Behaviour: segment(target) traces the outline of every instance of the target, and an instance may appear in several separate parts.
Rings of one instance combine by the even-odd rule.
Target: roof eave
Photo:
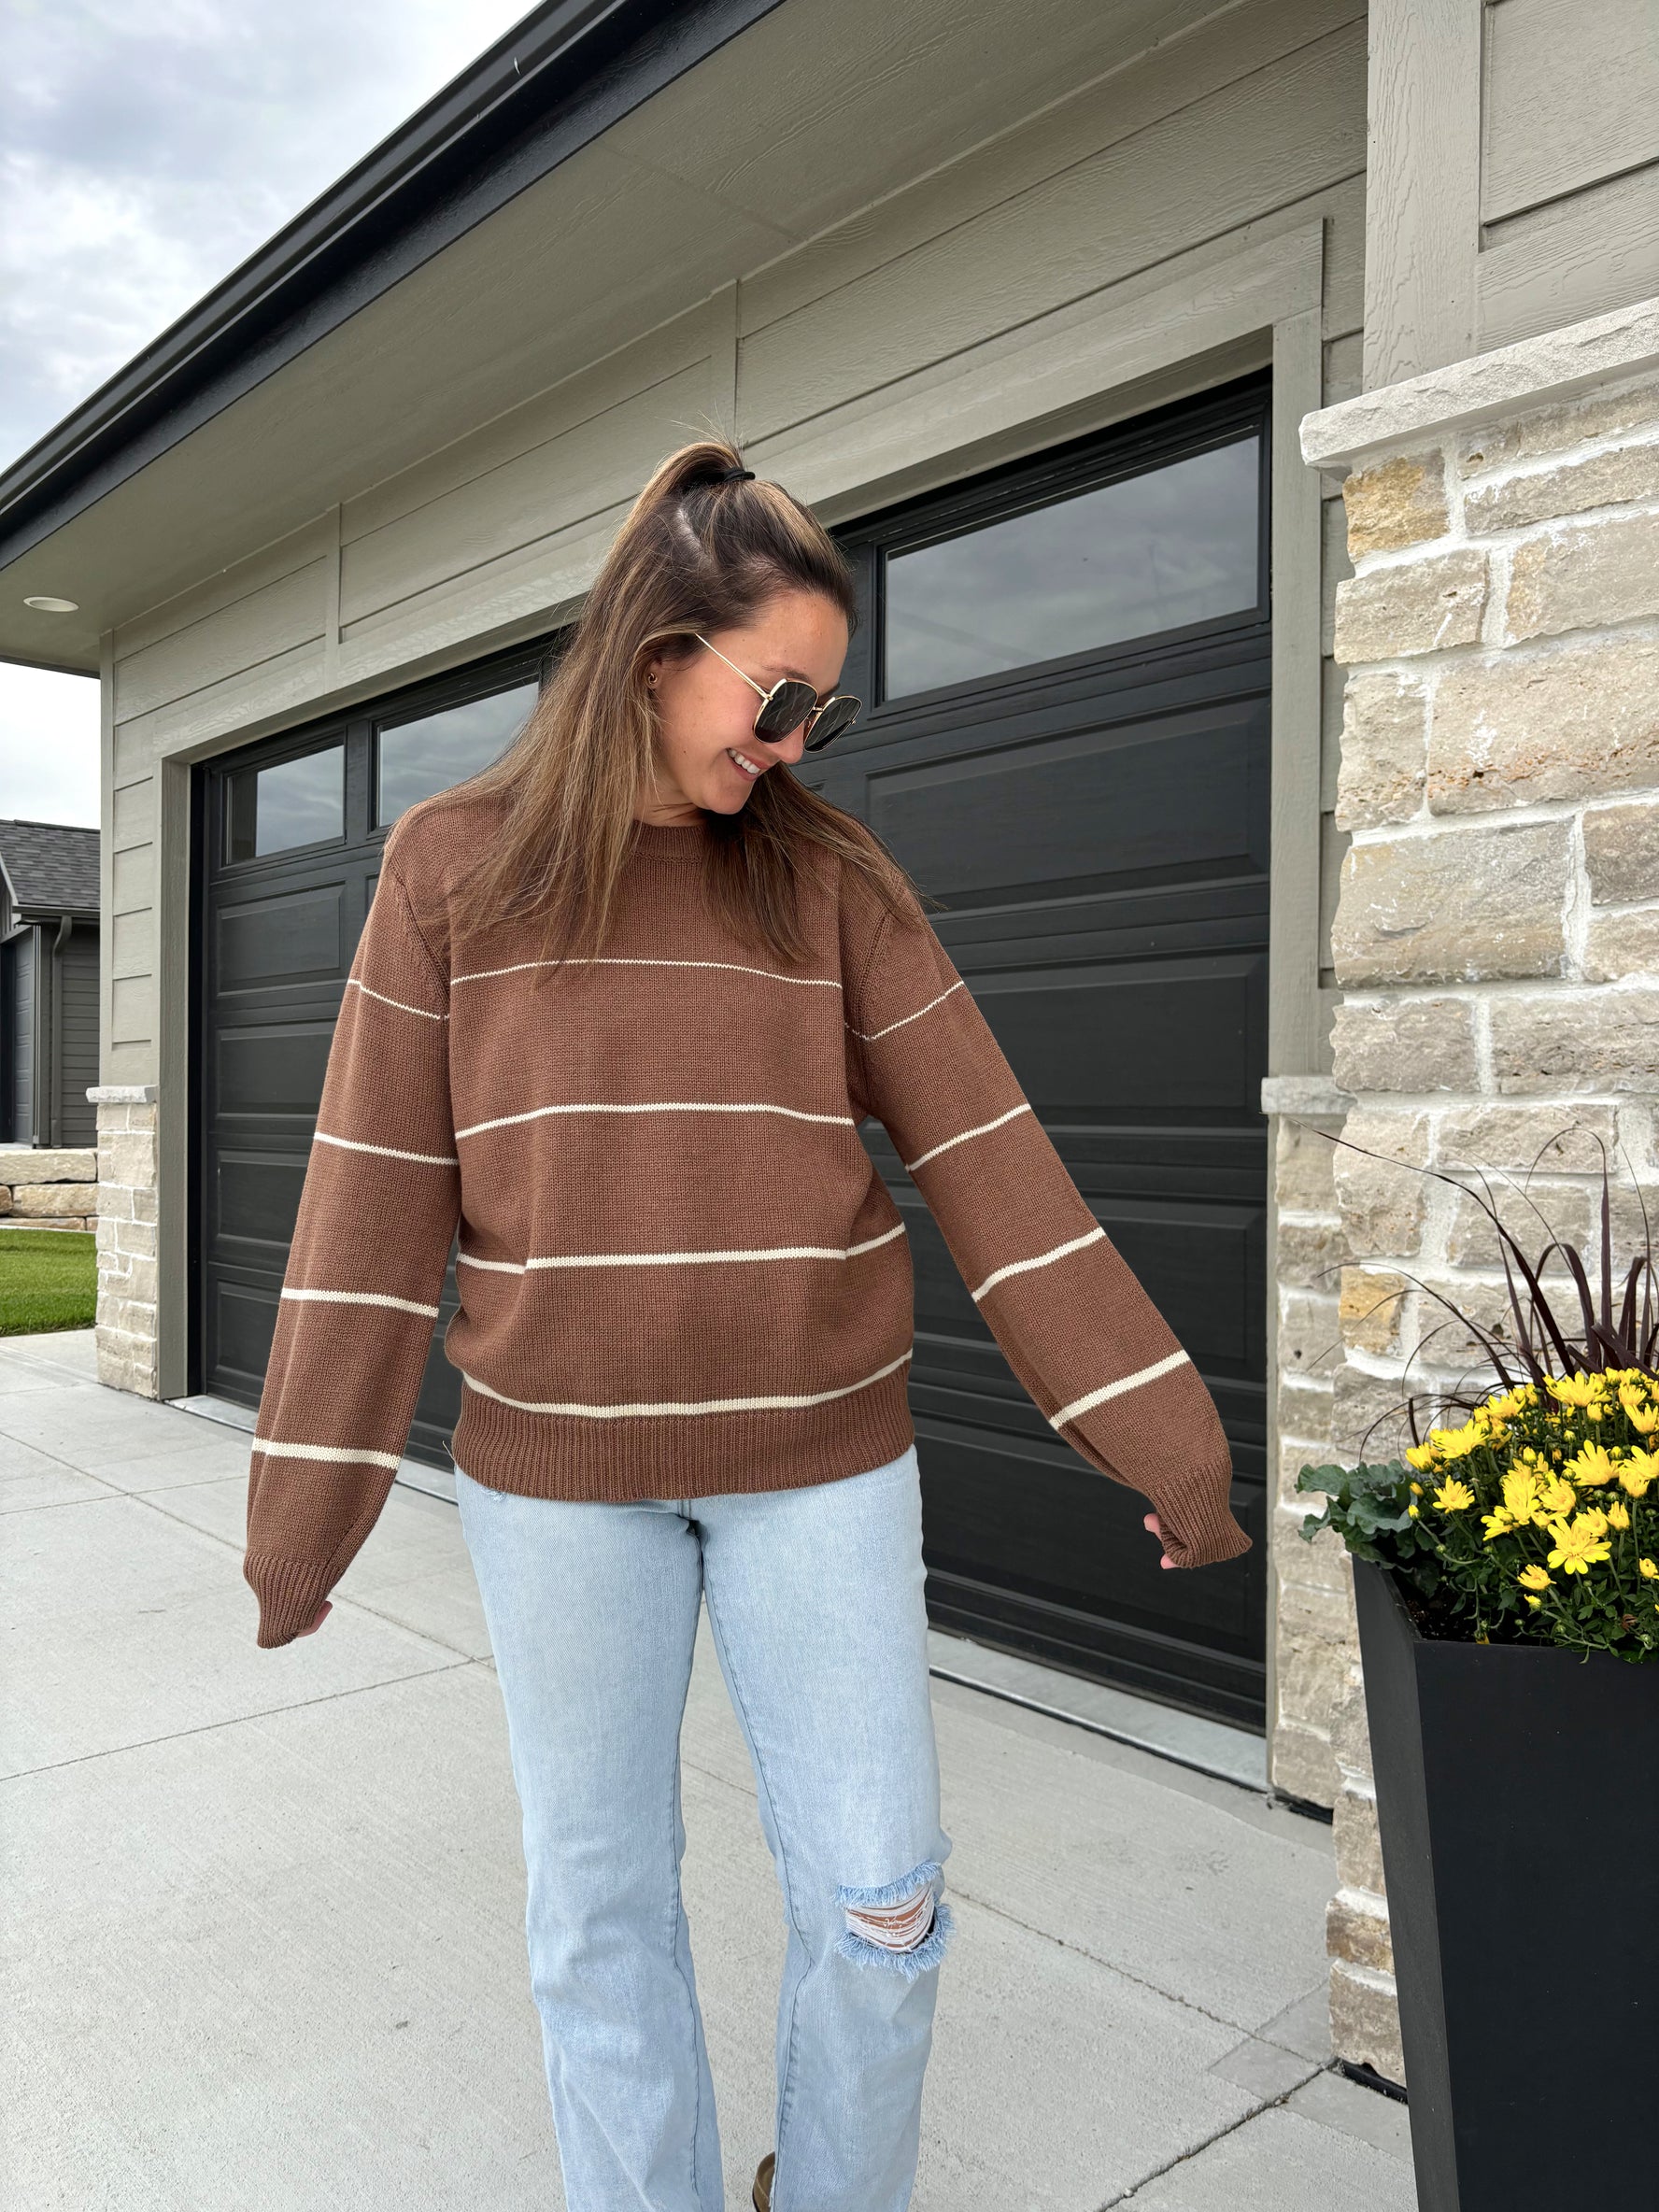
[[[551,169],[625,113],[781,3],[776,0],[546,0],[0,475],[0,568],[28,550]]]

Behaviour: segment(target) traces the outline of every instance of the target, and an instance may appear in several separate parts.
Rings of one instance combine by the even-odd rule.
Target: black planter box
[[[1409,2091],[1419,2212],[1501,2212],[1659,2204],[1654,2111],[1659,2098],[1659,1666],[1577,1656],[1544,1646],[1481,1645],[1424,1638],[1407,1611],[1391,1573],[1356,1558],[1354,1573]]]

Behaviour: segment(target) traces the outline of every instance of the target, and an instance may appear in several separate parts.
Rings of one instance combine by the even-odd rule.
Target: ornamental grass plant
[[[1326,1495],[1326,1510],[1303,1520],[1305,1539],[1333,1527],[1351,1553],[1392,1569],[1423,1634],[1480,1642],[1542,1642],[1642,1663],[1659,1652],[1659,1342],[1652,1240],[1643,1208],[1644,1243],[1616,1277],[1612,1261],[1609,1174],[1603,1154],[1597,1291],[1581,1249],[1554,1236],[1532,1262],[1493,1205],[1489,1184],[1478,1198],[1498,1240],[1513,1339],[1482,1326],[1436,1292],[1455,1324],[1480,1345],[1485,1370],[1447,1390],[1411,1393],[1400,1407],[1413,1441],[1401,1456],[1384,1462],[1302,1468],[1297,1489]],[[1552,1292],[1541,1280],[1553,1258],[1572,1287]]]

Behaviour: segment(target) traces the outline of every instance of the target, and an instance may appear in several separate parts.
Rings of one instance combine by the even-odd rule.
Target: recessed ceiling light
[[[65,614],[78,611],[78,603],[65,598],[48,595],[26,596],[22,603],[32,609],[51,614]]]

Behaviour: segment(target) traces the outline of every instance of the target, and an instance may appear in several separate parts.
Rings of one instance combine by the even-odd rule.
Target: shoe
[[[752,2203],[756,2212],[770,2212],[773,2183],[775,2166],[775,2153],[769,2152],[761,2162],[756,2175],[752,2191]]]

